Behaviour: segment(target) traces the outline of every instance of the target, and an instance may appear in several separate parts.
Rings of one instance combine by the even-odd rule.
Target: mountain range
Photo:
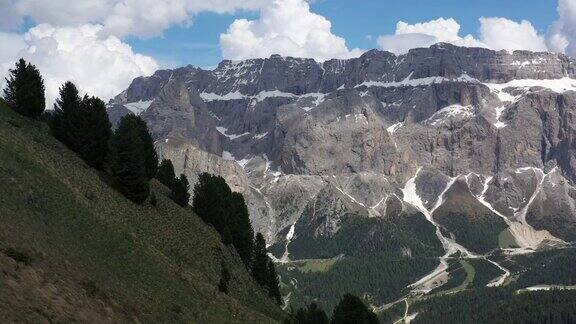
[[[140,77],[108,104],[108,113],[113,124],[126,114],[139,114],[148,124],[161,157],[172,160],[177,171],[187,174],[193,185],[200,173],[207,172],[223,176],[232,189],[245,195],[254,229],[266,235],[270,253],[284,269],[281,274],[287,306],[298,306],[315,299],[332,308],[339,296],[328,296],[330,291],[354,290],[380,308],[408,296],[419,296],[450,289],[463,261],[485,276],[479,286],[504,287],[517,280],[532,285],[550,284],[569,285],[575,282],[555,282],[525,258],[539,259],[542,253],[567,253],[576,239],[576,61],[562,54],[495,51],[479,48],[465,48],[442,43],[400,55],[372,50],[355,59],[320,61],[274,55],[269,58],[240,61],[223,61],[212,71],[189,66],[172,70],[161,70],[148,77]],[[325,284],[320,277],[349,280],[353,283]],[[524,280],[524,273],[541,273],[540,279]],[[393,273],[386,275],[374,273],[393,264]]]

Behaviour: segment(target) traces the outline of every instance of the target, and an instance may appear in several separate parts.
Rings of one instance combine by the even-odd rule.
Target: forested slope
[[[51,136],[46,125],[17,115],[0,102],[0,225],[0,315],[0,323],[21,320],[31,322],[191,322],[195,323],[272,322],[281,321],[284,314],[253,281],[234,250],[221,244],[218,234],[190,211],[175,204],[167,197],[167,189],[155,181],[151,185],[157,204],[136,205],[111,188],[103,175],[91,168]],[[224,267],[231,273],[228,295],[218,291],[218,284]]]

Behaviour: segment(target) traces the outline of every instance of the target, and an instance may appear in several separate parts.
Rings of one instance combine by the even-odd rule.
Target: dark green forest
[[[291,306],[300,307],[311,302],[315,301],[324,308],[330,311],[338,302],[338,297],[348,292],[358,295],[369,295],[371,302],[375,305],[381,305],[396,300],[408,292],[407,286],[425,275],[437,266],[437,258],[414,258],[392,259],[384,255],[376,255],[360,257],[345,257],[338,261],[327,271],[304,272],[295,267],[285,266],[278,267],[281,278],[289,278],[297,282],[297,290],[292,290]]]
[[[413,323],[572,323],[576,322],[576,291],[556,291],[546,292],[516,293],[513,287],[508,288],[480,288],[466,291],[456,294],[442,296],[415,303],[410,309],[410,313],[417,312],[419,313]]]
[[[428,257],[439,256],[443,253],[442,247],[435,233],[435,229],[425,218],[421,213],[416,214],[401,214],[396,218],[384,219],[367,217],[356,215],[351,215],[344,217],[340,230],[332,237],[316,237],[312,231],[297,223],[296,228],[299,234],[288,246],[291,256],[296,259],[318,259],[331,258],[343,254],[357,257],[369,255],[385,255],[391,258],[399,258],[408,254],[413,257],[424,256]],[[283,252],[282,248],[272,247],[279,257]]]

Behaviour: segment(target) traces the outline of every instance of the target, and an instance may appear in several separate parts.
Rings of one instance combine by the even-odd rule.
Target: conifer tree
[[[91,166],[98,169],[102,169],[108,150],[108,143],[112,133],[111,127],[104,102],[98,98],[86,96],[80,100],[78,90],[74,84],[70,82],[66,82],[60,89],[60,97],[56,101],[53,114],[50,121],[50,125],[54,136],[82,158]]]
[[[364,324],[378,324],[379,321],[375,313],[371,310],[357,297],[351,294],[345,294],[334,310],[331,323],[334,324],[347,324],[351,323]]]
[[[155,149],[153,139],[150,133],[146,123],[140,116],[130,114],[125,117],[131,119],[135,125],[137,125],[139,135],[141,139],[143,146],[143,152],[145,161],[146,173],[149,180],[153,179],[156,175],[158,167],[158,156]]]
[[[51,119],[50,125],[54,137],[71,149],[75,151],[76,147],[73,146],[76,138],[74,123],[78,118],[81,101],[77,87],[72,82],[68,81],[59,89],[60,96],[54,105],[54,112]]]
[[[38,69],[33,65],[21,58],[16,64],[14,69],[9,70],[9,76],[6,80],[6,86],[4,90],[4,99],[11,108],[20,114],[32,118],[36,118],[41,116],[45,109],[45,89],[44,82]]]
[[[307,311],[308,317],[309,319],[309,323],[324,324],[329,324],[329,320],[327,315],[316,303],[312,303],[308,306]]]
[[[317,304],[313,302],[305,308],[300,308],[296,313],[293,318],[291,318],[285,321],[285,324],[329,324],[330,321],[327,315]]]
[[[222,177],[212,175],[207,173],[203,173],[199,177],[194,189],[194,197],[192,205],[194,212],[208,224],[212,225],[220,233],[223,244],[228,244],[232,243],[231,232],[229,227],[230,203],[232,193],[226,182]]]
[[[158,171],[156,175],[156,179],[167,187],[171,189],[172,189],[173,186],[176,178],[174,168],[172,163],[171,160],[165,159],[163,159],[158,168]]]
[[[280,292],[278,276],[273,261],[268,258],[267,273],[267,286],[269,294],[269,297],[273,299],[277,305],[282,305],[282,297]]]
[[[109,170],[117,189],[129,199],[137,203],[141,203],[145,201],[149,194],[149,185],[147,177],[144,155],[143,144],[141,139],[139,126],[133,118],[123,117],[110,142],[110,157]]]
[[[180,174],[180,178],[175,179],[174,182],[171,195],[174,202],[183,207],[188,206],[190,196],[189,192],[190,186],[187,178],[184,174]]]
[[[239,193],[232,193],[231,198],[230,219],[230,223],[232,242],[240,257],[247,269],[249,269],[251,265],[252,255],[254,244],[254,233],[250,222],[248,209],[243,196]]]
[[[78,90],[72,82],[66,82],[60,89],[60,98],[56,99],[54,106],[54,112],[50,121],[50,126],[55,137],[76,153],[91,166],[98,169],[102,169],[105,161],[108,150],[108,142],[112,134],[112,125],[108,119],[108,114],[106,111],[106,104],[98,98],[85,96],[81,100],[78,94]]]
[[[269,258],[267,254],[266,245],[265,239],[261,233],[258,233],[256,236],[254,248],[254,256],[252,266],[252,275],[258,284],[263,287],[267,287],[268,282],[269,278],[268,273],[268,264]]]
[[[106,110],[105,103],[98,98],[85,96],[82,100],[78,114],[73,114],[76,118],[72,121],[74,124],[69,126],[75,131],[70,132],[76,135],[76,139],[68,139],[75,143],[73,146],[76,150],[79,156],[82,158],[91,166],[98,169],[102,169],[108,150],[108,143],[112,133],[111,127]]]

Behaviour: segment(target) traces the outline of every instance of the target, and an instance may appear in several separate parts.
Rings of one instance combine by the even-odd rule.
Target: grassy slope
[[[232,250],[220,244],[218,234],[190,212],[175,205],[166,196],[165,188],[154,182],[152,187],[158,199],[157,208],[151,205],[137,206],[113,190],[102,180],[101,176],[49,135],[46,125],[23,118],[8,109],[0,101],[0,270],[0,322],[19,320],[34,322],[55,321],[122,322],[126,321],[216,323],[239,322],[271,322],[284,316],[281,310],[272,304],[249,276]],[[233,278],[230,284],[230,295],[219,293],[217,287],[223,263],[229,268]]]

